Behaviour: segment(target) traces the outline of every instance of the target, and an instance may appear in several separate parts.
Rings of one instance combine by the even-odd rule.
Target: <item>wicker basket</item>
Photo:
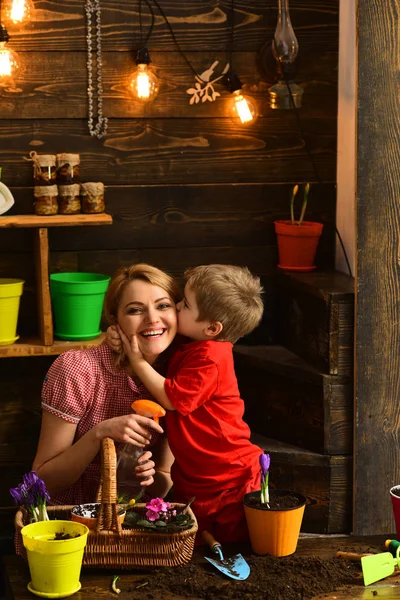
[[[99,567],[107,569],[128,569],[157,566],[180,566],[190,561],[193,553],[195,538],[198,526],[194,515],[189,506],[188,515],[196,522],[190,529],[175,533],[149,532],[137,529],[123,529],[118,520],[116,469],[116,455],[114,442],[111,438],[107,438],[102,441],[102,454],[101,479],[98,495],[98,500],[101,504],[96,529],[89,532],[83,560],[83,567]],[[72,506],[48,506],[48,513],[50,518],[69,520]],[[20,509],[15,516],[15,528],[21,538],[20,532],[24,524],[24,512]],[[132,508],[143,516],[147,512],[144,504],[138,504]],[[183,507],[183,504],[172,504],[177,507]]]

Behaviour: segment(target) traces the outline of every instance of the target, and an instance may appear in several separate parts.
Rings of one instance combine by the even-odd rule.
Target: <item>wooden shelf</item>
[[[0,358],[12,357],[43,356],[58,355],[69,350],[83,350],[100,344],[106,338],[104,333],[95,338],[87,341],[74,341],[56,340],[50,345],[42,345],[40,338],[26,338],[18,340],[16,343],[6,346],[0,346]]]
[[[0,358],[9,357],[36,356],[57,355],[71,349],[84,349],[101,343],[104,335],[89,341],[79,341],[75,342],[54,340],[52,312],[49,279],[49,248],[48,227],[112,225],[112,216],[105,213],[96,214],[59,215],[49,216],[27,215],[13,215],[0,217],[0,228],[34,228],[34,250],[38,312],[39,339],[20,339],[17,343],[7,346],[0,346]]]
[[[66,215],[43,216],[33,215],[13,215],[0,217],[0,228],[43,228],[69,226],[91,226],[112,224],[112,216],[104,213],[98,214],[88,214]]]

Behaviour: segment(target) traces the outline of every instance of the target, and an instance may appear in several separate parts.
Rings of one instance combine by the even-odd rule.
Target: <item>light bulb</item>
[[[3,41],[0,41],[0,85],[7,84],[14,80],[18,72],[20,67],[20,63],[18,55],[11,49],[7,47],[7,42]]]
[[[130,90],[136,99],[142,102],[148,102],[154,100],[159,90],[159,80],[149,66],[150,58],[146,48],[142,48],[138,53],[136,63],[138,67],[132,75],[129,85]]]
[[[242,91],[242,85],[236,73],[231,72],[226,75],[226,79],[229,91],[232,93],[233,99],[233,109],[235,116],[239,117],[241,124],[249,124],[254,120],[257,114],[255,103],[249,98],[244,95]]]
[[[251,101],[242,94],[240,90],[233,91],[234,101],[234,109],[242,124],[247,124],[254,120],[256,113],[255,107]]]
[[[32,0],[4,0],[4,7],[3,5],[2,10],[4,17],[4,21],[12,23],[17,24],[30,21],[32,19],[34,12],[34,5]]]
[[[279,11],[277,24],[274,35],[272,46],[272,51],[275,58],[279,63],[288,64],[294,63],[297,57],[299,50],[299,45],[291,23],[289,9],[289,0],[279,0]]]
[[[158,92],[159,84],[158,79],[152,71],[148,67],[146,64],[139,64],[131,79],[129,86],[132,92],[137,99],[143,101],[149,101],[154,99]]]

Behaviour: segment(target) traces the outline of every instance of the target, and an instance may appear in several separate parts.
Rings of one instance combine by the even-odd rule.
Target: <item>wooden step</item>
[[[320,453],[328,455],[344,455],[352,453],[353,410],[353,386],[350,378],[340,378],[322,373],[282,346],[253,346],[235,345],[234,350],[235,368],[241,395],[245,403],[245,419],[253,432]]]
[[[285,444],[279,441],[256,434],[252,434],[251,440],[271,456],[270,479],[270,485],[275,488],[294,491],[301,493],[308,498],[301,531],[307,533],[351,533],[352,499],[352,458],[348,456],[328,456],[302,449],[292,445]]]
[[[354,278],[338,272],[317,272],[306,273],[281,272],[278,279],[280,343],[321,371],[331,375],[352,376],[353,368],[354,310]]]

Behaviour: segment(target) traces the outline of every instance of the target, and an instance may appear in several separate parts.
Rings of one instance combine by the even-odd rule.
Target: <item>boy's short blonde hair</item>
[[[263,314],[263,304],[261,296],[263,290],[258,277],[253,275],[246,267],[227,265],[214,264],[194,267],[186,270],[184,274],[186,281],[194,292],[199,313],[198,321],[220,321],[224,328],[216,339],[227,341],[234,343],[240,338],[254,330],[260,322]]]

